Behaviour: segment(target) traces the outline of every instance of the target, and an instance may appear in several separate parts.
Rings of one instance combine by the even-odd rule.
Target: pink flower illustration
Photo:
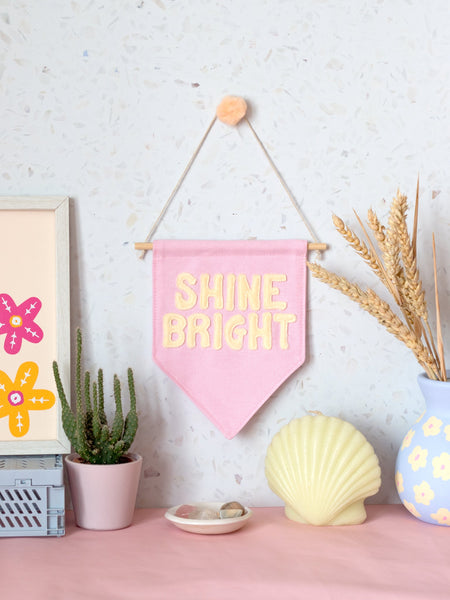
[[[18,306],[15,303],[9,295],[5,293],[0,293],[0,334],[6,334],[4,345],[5,351],[9,354],[16,354],[20,351],[23,339],[32,343],[39,343],[43,338],[43,331],[34,321],[42,305],[41,301],[36,297],[31,297]]]

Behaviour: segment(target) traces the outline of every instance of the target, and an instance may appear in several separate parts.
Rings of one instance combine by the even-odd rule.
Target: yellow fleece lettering
[[[249,313],[248,320],[249,329],[248,332],[249,337],[248,346],[250,350],[257,350],[258,346],[258,338],[261,338],[263,348],[270,350],[272,347],[272,315],[268,312],[262,313],[262,327],[259,327],[258,321],[259,313]]]
[[[229,347],[234,350],[240,350],[243,345],[243,339],[247,333],[247,330],[243,327],[239,327],[239,325],[243,325],[245,322],[245,318],[241,315],[236,315],[227,320],[225,327],[225,339]]]
[[[239,274],[237,279],[238,287],[238,310],[246,310],[248,309],[256,311],[260,309],[261,275],[253,275],[251,284],[249,284],[246,274]]]
[[[272,296],[277,296],[280,292],[279,288],[273,285],[274,282],[283,282],[287,280],[286,274],[265,274],[263,277],[263,305],[264,309],[269,310],[285,310],[287,307],[287,303],[283,301],[274,301]]]
[[[187,346],[193,349],[196,345],[197,334],[200,338],[200,347],[206,348],[210,346],[210,338],[208,330],[210,326],[211,322],[210,318],[206,315],[202,313],[190,314],[187,320]]]
[[[184,330],[186,326],[186,320],[184,316],[174,313],[168,313],[163,316],[163,346],[167,348],[176,348],[182,346],[185,341],[185,335]]]
[[[178,310],[187,310],[193,308],[197,302],[197,293],[190,287],[195,285],[197,281],[195,277],[190,273],[185,272],[178,274],[176,280],[176,285],[180,291],[175,293],[175,305]]]
[[[212,287],[209,286],[210,280],[209,274],[200,274],[200,308],[204,310],[209,307],[209,298],[214,299],[214,309],[223,309],[223,275],[219,273],[214,275]]]
[[[290,323],[294,323],[297,319],[296,315],[292,314],[282,313],[276,313],[273,317],[274,322],[280,323],[280,329],[279,344],[281,349],[289,349],[288,338],[288,327]]]

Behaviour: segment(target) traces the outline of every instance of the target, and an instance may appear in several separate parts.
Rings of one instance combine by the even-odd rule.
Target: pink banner
[[[173,379],[228,439],[234,437],[272,394],[305,360],[306,244],[304,240],[271,241],[158,241],[153,244],[153,355],[155,361],[167,375]]]

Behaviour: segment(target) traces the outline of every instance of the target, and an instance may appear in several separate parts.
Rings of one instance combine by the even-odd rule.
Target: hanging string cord
[[[276,166],[263,143],[257,134],[247,117],[244,117],[244,119],[247,123],[257,142],[264,153],[281,184],[284,189],[305,226],[308,230],[313,239],[317,243],[321,243],[302,212],[295,198],[289,188],[283,177]]]
[[[146,244],[152,239],[172,202],[193,164],[217,119],[217,115],[215,115],[190,159],[183,172],[157,218],[145,240]],[[291,202],[314,241],[318,244],[321,244],[314,231],[308,222],[283,177],[276,166],[263,143],[257,134],[255,130],[246,116],[242,118],[245,120],[257,142],[267,159],[274,172],[288,196]],[[145,257],[147,250],[143,249],[139,257],[141,260]],[[321,257],[321,250],[316,250],[318,253],[318,257]]]
[[[144,242],[150,242],[164,217],[169,207],[177,193],[199,153],[218,117],[214,116],[206,131],[181,175],[168,199],[162,209]],[[142,259],[145,257],[147,250],[143,250],[138,258]]]

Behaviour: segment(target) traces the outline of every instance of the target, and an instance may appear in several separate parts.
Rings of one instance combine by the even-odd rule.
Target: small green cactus
[[[77,329],[76,388],[76,409],[74,413],[67,400],[61,380],[57,362],[53,361],[53,369],[56,385],[62,408],[62,422],[64,430],[74,449],[85,462],[93,464],[116,464],[129,449],[134,439],[138,425],[138,419],[136,409],[136,400],[132,368],[128,368],[128,384],[130,400],[130,408],[125,420],[123,414],[120,382],[116,374],[114,377],[115,414],[111,427],[108,424],[104,409],[103,371],[99,368],[96,382],[91,383],[91,377],[89,371],[85,372],[83,386],[81,374],[82,334],[80,329]]]

